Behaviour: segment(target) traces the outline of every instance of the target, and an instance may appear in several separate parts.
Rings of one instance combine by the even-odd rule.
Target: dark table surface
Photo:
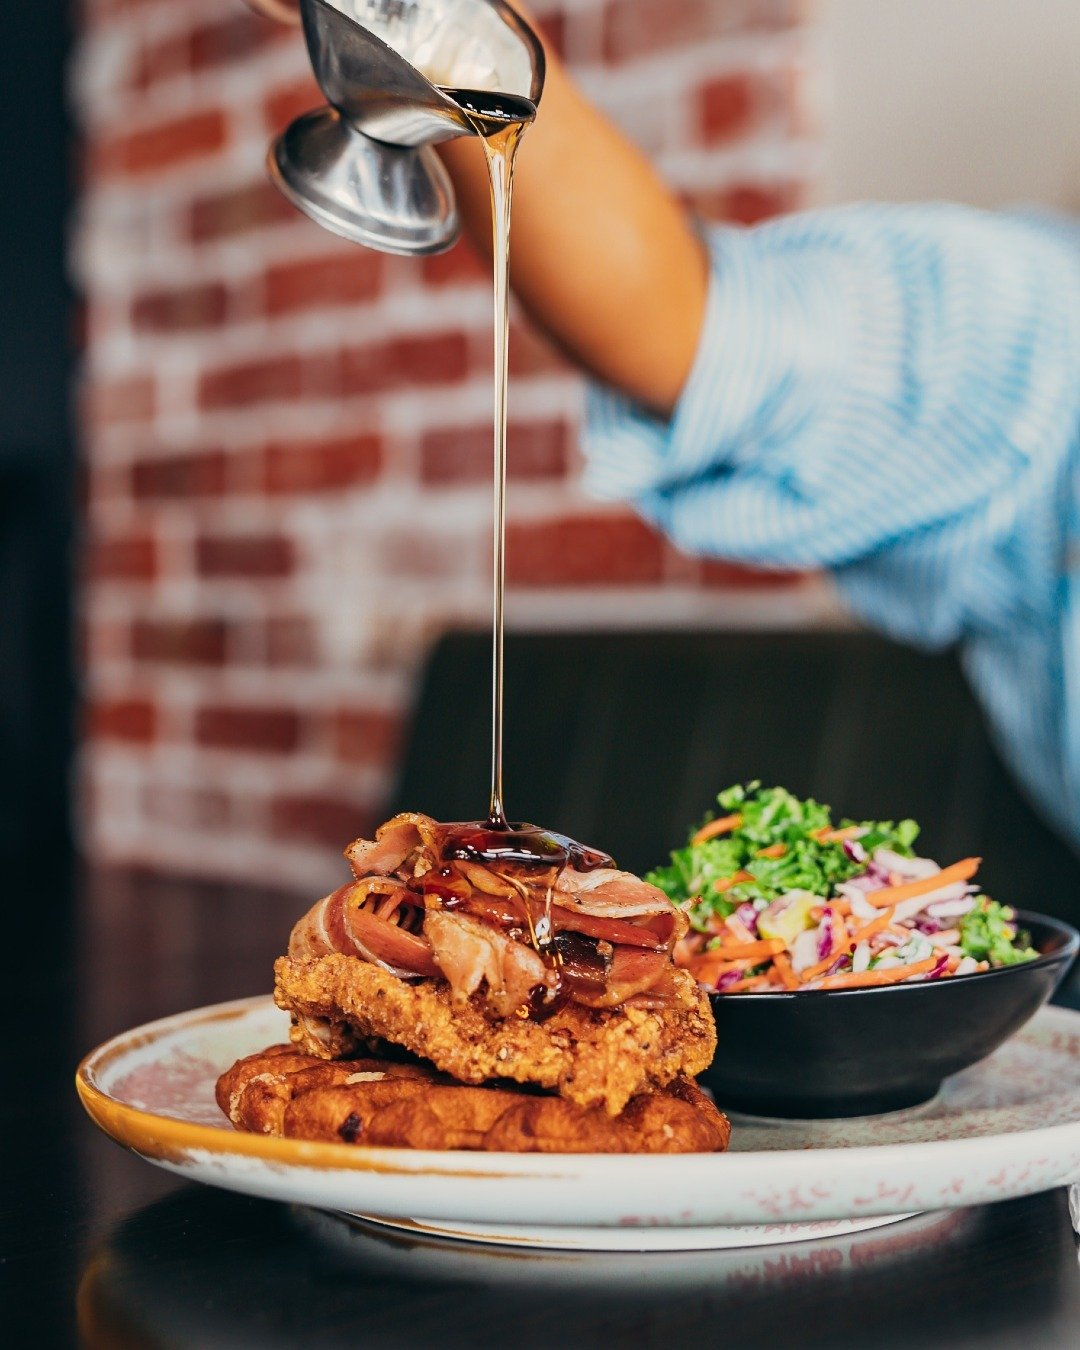
[[[14,926],[5,963],[8,1033],[3,1043],[0,1338],[11,1346],[199,1347],[466,1347],[504,1344],[522,1348],[709,1345],[739,1347],[1064,1346],[1080,1344],[1080,1270],[1064,1191],[887,1228],[855,1238],[731,1253],[617,1257],[492,1255],[314,1227],[309,1213],[185,1183],[120,1149],[95,1131],[77,1105],[71,1075],[79,1056],[106,1036],[166,1013],[267,989],[271,964],[301,904],[293,895],[108,873],[79,878],[64,860],[17,860],[4,869]],[[1077,1004],[1075,978],[1064,997]]]

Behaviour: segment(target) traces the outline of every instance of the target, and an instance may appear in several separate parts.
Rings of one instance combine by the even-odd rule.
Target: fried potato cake
[[[709,1066],[717,1041],[709,1003],[687,971],[673,970],[672,997],[663,1008],[622,1007],[598,1010],[570,1002],[541,1023],[518,1015],[493,1022],[472,999],[455,998],[446,982],[427,980],[414,984],[357,957],[336,953],[312,959],[280,958],[275,966],[275,1002],[294,1015],[293,1037],[298,1051],[323,1058],[352,1051],[371,1038],[403,1047],[464,1084],[480,1084],[492,1079],[506,1079],[554,1090],[580,1108],[602,1107],[610,1117],[618,1115],[634,1095],[659,1090],[680,1075],[694,1076]]]
[[[312,1090],[364,1082],[375,1083],[391,1080],[401,1084],[426,1084],[439,1081],[441,1077],[433,1069],[367,1058],[328,1062],[324,1059],[296,1052],[292,1046],[276,1046],[239,1060],[217,1080],[216,1099],[221,1110],[239,1128],[252,1132],[282,1135],[287,1107],[295,1096]]]
[[[494,1151],[560,1153],[673,1153],[722,1151],[727,1147],[731,1126],[706,1097],[699,1108],[665,1090],[660,1093],[634,1096],[619,1117],[610,1117],[600,1108],[584,1110],[561,1098],[524,1098],[502,1114],[485,1135],[483,1148]]]
[[[327,1063],[280,1046],[243,1059],[219,1078],[218,1102],[237,1128],[291,1138],[417,1149],[571,1153],[675,1153],[721,1151],[728,1146],[729,1123],[693,1081],[680,1076],[660,1092],[634,1096],[620,1115],[612,1117],[600,1106],[584,1108],[564,1099],[527,1094],[504,1086],[463,1087],[421,1067],[368,1059]]]

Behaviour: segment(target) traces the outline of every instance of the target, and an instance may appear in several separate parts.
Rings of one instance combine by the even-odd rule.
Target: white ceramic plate
[[[604,1250],[682,1249],[783,1241],[847,1232],[920,1211],[956,1208],[1028,1194],[1080,1179],[1080,1014],[1048,1007],[988,1060],[948,1081],[937,1100],[909,1111],[845,1121],[775,1121],[733,1116],[732,1149],[726,1154],[649,1156],[503,1154],[398,1150],[281,1139],[233,1131],[212,1096],[215,1078],[238,1058],[287,1038],[287,1017],[264,997],[183,1013],[125,1033],[95,1050],[79,1067],[76,1086],[91,1118],[119,1143],[184,1177],[251,1194],[402,1223],[431,1235]],[[758,1231],[731,1233],[744,1224]]]

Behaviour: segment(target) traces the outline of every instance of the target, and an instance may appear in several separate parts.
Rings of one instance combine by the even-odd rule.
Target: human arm
[[[671,413],[688,374],[698,342],[708,281],[707,256],[690,218],[644,156],[579,91],[556,56],[548,48],[546,81],[537,119],[523,137],[516,170],[511,232],[511,271],[513,290],[534,324],[589,373],[664,418]],[[491,253],[491,221],[486,169],[481,148],[471,137],[445,143],[439,150],[452,175],[467,234],[484,257]]]
[[[707,290],[707,258],[689,217],[642,153],[575,87],[558,56],[545,44],[547,71],[539,115],[523,139],[516,170],[511,253],[512,286],[532,321],[581,368],[663,417],[671,413],[689,371],[698,340]],[[473,137],[461,137],[438,147],[453,179],[465,231],[482,256],[491,256],[491,219],[486,167],[481,147]],[[246,0],[253,9],[279,22],[299,23],[297,0]]]

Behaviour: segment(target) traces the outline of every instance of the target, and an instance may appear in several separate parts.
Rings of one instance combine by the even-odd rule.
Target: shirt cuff
[[[830,286],[827,265],[816,274],[779,250],[770,254],[761,232],[724,227],[706,235],[711,260],[705,312],[695,360],[670,421],[663,422],[617,391],[594,383],[588,388],[582,444],[586,460],[584,486],[593,496],[609,499],[637,499],[719,473],[791,434],[833,393],[846,342],[835,289]]]

